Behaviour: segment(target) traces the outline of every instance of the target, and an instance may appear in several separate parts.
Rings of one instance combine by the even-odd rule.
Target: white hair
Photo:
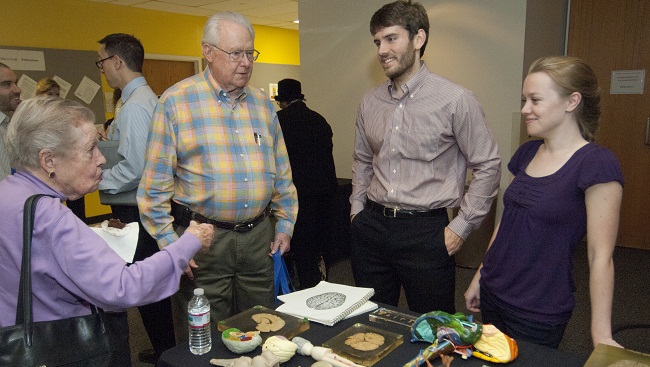
[[[78,127],[85,123],[94,123],[95,115],[90,109],[75,101],[46,95],[42,95],[23,101],[16,110],[9,125],[6,136],[8,154],[13,168],[29,170],[35,170],[40,167],[39,158],[39,152],[44,149],[48,149],[57,154],[65,156],[74,150],[75,144],[81,137]]]
[[[220,12],[210,17],[205,24],[203,32],[202,44],[219,44],[219,34],[218,30],[221,28],[224,21],[231,21],[241,25],[249,31],[252,40],[255,38],[255,32],[251,24],[245,16],[235,12]]]

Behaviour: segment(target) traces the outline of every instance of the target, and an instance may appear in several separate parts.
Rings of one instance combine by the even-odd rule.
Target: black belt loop
[[[227,230],[231,230],[240,233],[245,233],[251,231],[256,226],[263,221],[266,215],[266,210],[256,217],[251,220],[237,223],[223,222],[214,220],[192,211],[187,206],[177,203],[172,200],[171,203],[171,214],[174,218],[174,222],[179,225],[186,227],[188,227],[192,219],[200,223],[205,223],[213,225],[216,227]]]
[[[367,198],[366,205],[369,209],[379,213],[388,218],[400,218],[402,219],[418,217],[432,217],[442,215],[447,215],[447,212],[445,208],[440,208],[429,210],[420,211],[418,210],[405,210],[394,208],[387,207],[373,201]]]

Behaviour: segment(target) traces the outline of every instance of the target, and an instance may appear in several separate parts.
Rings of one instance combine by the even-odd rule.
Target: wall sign
[[[619,70],[617,71],[612,71],[611,81],[610,94],[643,94],[644,88],[645,70]]]
[[[14,70],[41,71],[45,71],[45,59],[43,51],[24,50],[14,49],[0,49],[0,61]]]

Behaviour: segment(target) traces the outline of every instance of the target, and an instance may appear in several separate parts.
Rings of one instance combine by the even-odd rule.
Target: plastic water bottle
[[[204,291],[201,287],[194,290],[194,295],[188,305],[189,337],[189,344],[190,352],[196,355],[201,355],[206,353],[211,350],[212,343],[211,339],[210,318],[210,304],[208,300],[204,295]]]

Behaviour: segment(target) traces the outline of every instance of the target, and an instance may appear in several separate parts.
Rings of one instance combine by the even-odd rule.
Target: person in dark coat
[[[332,129],[323,116],[307,107],[304,96],[301,92],[301,83],[293,79],[284,79],[278,82],[278,95],[274,97],[281,109],[277,112],[287,149],[292,170],[293,181],[298,193],[299,209],[292,239],[292,255],[288,260],[290,266],[293,261],[299,283],[293,285],[299,289],[313,287],[326,277],[323,265],[323,253],[332,240],[331,232],[332,226],[332,205],[338,187],[333,156]]]

